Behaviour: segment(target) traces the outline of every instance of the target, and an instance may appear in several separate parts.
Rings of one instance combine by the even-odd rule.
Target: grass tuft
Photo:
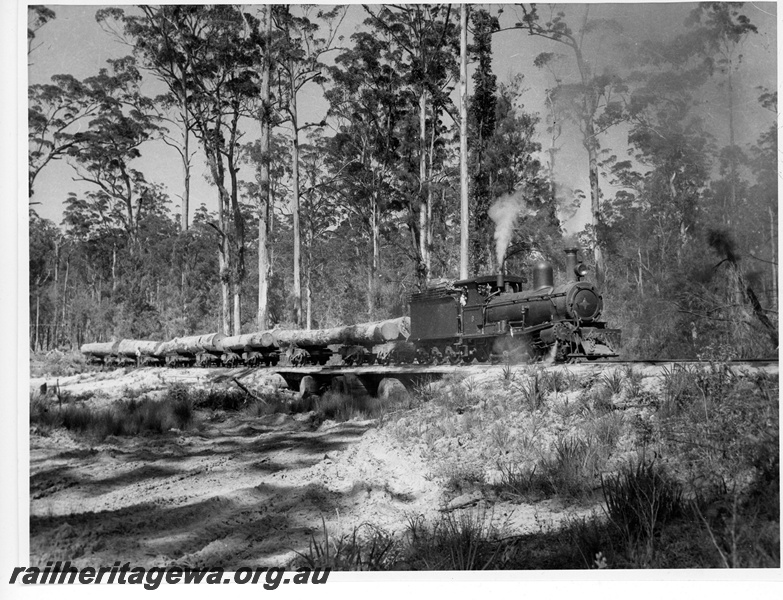
[[[405,560],[412,569],[421,570],[484,570],[490,568],[498,557],[503,546],[497,539],[498,533],[492,522],[491,514],[485,510],[444,513],[440,519],[430,524],[421,516],[409,518],[406,534],[408,541],[405,551]]]
[[[384,530],[371,524],[363,524],[357,527],[350,533],[330,538],[324,518],[322,516],[323,537],[318,540],[313,533],[306,553],[297,552],[303,565],[311,569],[320,568],[348,571],[378,571],[389,570],[395,566],[399,558],[398,544],[394,537]]]
[[[619,531],[627,546],[643,552],[642,563],[648,563],[654,558],[655,540],[663,526],[684,514],[685,506],[681,485],[669,477],[665,471],[656,463],[643,458],[635,463],[629,463],[617,475],[610,475],[601,479],[607,514],[610,520]]]

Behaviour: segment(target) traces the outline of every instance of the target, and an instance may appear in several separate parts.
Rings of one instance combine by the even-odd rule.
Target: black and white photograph
[[[780,580],[778,7],[776,2],[449,4],[19,4],[18,142],[8,157],[17,165],[19,318],[7,326],[9,345],[18,330],[18,465],[19,540],[26,553],[2,574],[11,584],[98,583],[187,594],[197,581],[268,591],[327,584],[349,572],[383,572],[397,580],[478,570],[485,576],[674,577],[721,578],[737,569],[750,579]]]

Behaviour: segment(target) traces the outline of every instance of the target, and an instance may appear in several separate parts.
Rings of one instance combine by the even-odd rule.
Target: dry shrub
[[[622,371],[619,369],[614,369],[601,375],[601,379],[605,385],[613,395],[621,394],[624,379]]]
[[[541,408],[545,402],[546,392],[546,381],[541,371],[535,371],[523,381],[519,383],[515,383],[515,387],[520,394],[523,402],[529,409],[534,410]]]
[[[82,373],[93,369],[94,367],[78,350],[68,351],[53,350],[48,352],[31,352],[30,357],[30,373],[31,377],[64,377]]]
[[[629,364],[623,368],[623,372],[625,383],[629,398],[634,399],[642,395],[642,388],[643,374],[635,369],[633,365]]]
[[[613,393],[609,387],[603,383],[592,387],[581,394],[579,400],[584,406],[586,411],[594,412],[599,414],[609,412],[614,410]]]
[[[589,435],[593,436],[601,446],[604,456],[608,456],[614,449],[622,436],[624,427],[624,417],[621,412],[615,411],[599,415],[587,424],[586,429]]]
[[[555,494],[568,498],[580,499],[590,494],[597,483],[596,477],[599,458],[596,445],[592,439],[582,439],[564,436],[555,441],[554,448],[554,457],[542,460],[543,474],[550,483]]]
[[[314,410],[324,419],[334,420],[340,422],[356,419],[361,420],[375,418],[382,416],[386,408],[384,403],[380,399],[371,397],[367,395],[354,395],[331,391],[327,391],[321,397],[316,399],[314,403]]]
[[[349,534],[344,534],[330,539],[325,521],[322,516],[323,536],[320,541],[312,533],[307,552],[298,554],[301,560],[294,561],[312,569],[323,568],[345,571],[368,571],[391,570],[399,561],[399,545],[394,536],[379,527],[366,523],[358,526]]]
[[[406,562],[413,570],[484,570],[492,567],[493,563],[498,557],[503,546],[498,540],[498,531],[492,523],[492,514],[484,510],[449,512],[442,515],[440,519],[429,525],[422,516],[409,518],[406,535],[408,542],[404,552]]]
[[[163,433],[173,428],[184,429],[193,425],[195,420],[193,406],[189,399],[181,398],[172,402],[163,400],[157,402],[145,397],[138,400],[134,399],[121,401],[111,407],[99,409],[87,406],[67,405],[61,407],[56,405],[45,406],[39,400],[31,404],[31,424],[45,429],[63,428],[75,433],[101,439],[111,435],[116,436],[137,435],[147,433]]]
[[[607,514],[610,520],[619,531],[628,548],[643,552],[641,559],[645,564],[653,559],[656,536],[667,523],[683,515],[685,506],[682,487],[675,481],[654,461],[648,461],[643,457],[637,462],[627,464],[617,475],[610,475],[601,479]]]
[[[540,371],[540,386],[545,393],[560,393],[574,389],[579,386],[579,378],[570,371],[557,369],[556,370],[544,371]]]

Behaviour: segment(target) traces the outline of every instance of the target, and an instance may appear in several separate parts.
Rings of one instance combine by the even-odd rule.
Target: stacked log
[[[123,339],[119,343],[117,349],[117,354],[121,356],[132,357],[147,356],[160,357],[164,356],[164,343],[156,341],[134,340]]]
[[[223,350],[221,343],[225,336],[223,333],[212,333],[212,334],[188,336],[176,338],[165,344],[162,352],[166,355],[170,355],[193,356],[204,352],[213,353],[221,353]]]
[[[236,336],[224,337],[221,341],[221,346],[224,351],[239,352],[257,348],[272,348],[274,345],[274,338],[271,331],[260,331]]]
[[[120,342],[121,341],[116,341],[112,342],[98,342],[83,344],[79,350],[84,354],[100,358],[103,358],[116,355]]]
[[[398,317],[400,318],[391,319],[381,322],[380,326],[382,333],[383,341],[398,341],[407,340],[410,335],[410,317]]]
[[[274,338],[274,346],[279,347],[297,346],[302,347],[318,347],[332,345],[373,345],[391,341],[404,340],[410,336],[410,320],[408,316],[388,320],[327,329],[307,330],[273,330],[269,332],[262,332]]]
[[[161,342],[141,340],[124,340],[113,342],[84,344],[81,348],[82,353],[99,358],[119,355],[127,357],[148,356],[158,357],[169,356],[191,357],[205,353],[216,355],[223,353],[237,353],[262,350],[273,352],[281,349],[298,348],[322,348],[332,345],[357,346],[369,346],[407,340],[410,334],[410,317],[400,317],[381,321],[327,329],[305,330],[275,329],[228,337],[220,333],[179,337],[167,342]]]
[[[201,350],[211,353],[222,353],[222,341],[226,336],[221,333],[213,333],[210,334],[199,336],[198,345]]]

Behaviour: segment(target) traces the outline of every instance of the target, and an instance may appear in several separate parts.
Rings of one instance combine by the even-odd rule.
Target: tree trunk
[[[605,278],[605,263],[601,247],[600,230],[601,217],[600,204],[600,190],[598,166],[598,142],[596,136],[594,124],[594,118],[597,107],[597,101],[592,95],[590,83],[591,73],[590,67],[585,61],[579,46],[575,44],[571,46],[574,51],[582,85],[585,90],[583,100],[583,144],[588,154],[588,165],[591,199],[591,222],[595,239],[593,252],[596,268],[596,282],[599,288],[603,286]],[[587,4],[585,13],[583,27],[586,26],[590,7]]]
[[[62,298],[62,328],[64,332],[66,328],[67,318],[67,303],[68,285],[70,261],[70,254],[66,260],[66,266],[63,289]]]
[[[598,182],[598,154],[594,145],[588,152],[588,158],[590,166],[590,210],[592,217],[593,233],[595,236],[595,246],[593,249],[593,256],[595,260],[595,275],[596,283],[600,289],[603,287],[606,274],[606,266],[604,263],[604,255],[601,249],[601,238],[600,234],[601,220],[601,189]]]
[[[233,335],[241,335],[241,294],[242,282],[238,280],[234,282],[233,299]]]
[[[117,257],[117,253],[116,244],[114,244],[112,251],[112,265],[111,269],[112,283],[111,290],[112,288],[112,300],[114,300],[114,294],[116,293],[117,285],[116,267]]]
[[[300,202],[299,193],[299,168],[298,164],[299,156],[297,109],[296,95],[295,90],[292,90],[290,106],[292,121],[292,180],[293,194],[292,207],[294,247],[293,252],[293,285],[294,295],[293,320],[296,325],[301,326],[302,320],[301,262]]]
[[[260,187],[258,235],[258,270],[259,276],[257,326],[260,330],[269,327],[268,310],[269,266],[269,236],[271,193],[269,178],[271,126],[270,99],[270,85],[271,55],[269,51],[269,41],[271,37],[272,20],[271,15],[271,7],[265,6],[262,11],[264,22],[266,44],[262,66],[260,94],[261,98],[260,123],[261,127],[260,144],[262,153],[260,169]]]
[[[727,227],[731,227],[731,212],[737,208],[736,187],[736,181],[737,175],[736,162],[734,153],[735,139],[734,122],[733,93],[732,63],[730,57],[728,62],[727,83],[727,87],[729,110],[729,144],[731,152],[729,165],[730,169],[729,178],[730,176],[730,204],[726,207],[724,199],[724,222]]]
[[[422,277],[425,283],[429,277],[429,271],[427,265],[429,264],[428,253],[428,242],[427,238],[428,224],[428,205],[426,189],[427,185],[426,178],[426,89],[422,86],[419,97],[419,123],[420,127],[419,138],[419,204],[419,250],[421,263],[420,268],[422,272]]]
[[[258,329],[264,329],[269,326],[268,311],[269,269],[268,240],[268,218],[269,214],[268,199],[265,203],[262,196],[262,205],[259,212],[259,238],[258,261],[259,280],[257,322]]]
[[[214,148],[204,141],[205,151],[214,183],[218,190],[218,230],[220,237],[219,251],[218,255],[219,261],[219,276],[221,284],[221,310],[222,330],[225,335],[231,334],[231,281],[232,277],[231,268],[231,246],[228,231],[228,223],[231,207],[231,200],[228,192],[225,188],[224,169],[219,149],[221,143],[215,143]],[[216,127],[214,132],[218,132],[222,128]],[[205,136],[205,140],[209,138]]]
[[[60,252],[61,247],[60,246],[59,240],[55,239],[54,246],[54,259],[53,302],[52,319],[51,317],[52,325],[55,330],[55,336],[57,331],[58,319],[59,309],[58,311],[59,291],[59,274]]]
[[[778,287],[777,264],[777,244],[775,240],[777,231],[775,225],[774,212],[771,206],[768,208],[770,220],[770,229],[772,257],[771,265],[772,277],[772,304],[775,309],[778,305]]]
[[[227,236],[223,233],[221,236],[221,241],[219,255],[219,276],[221,284],[221,306],[222,328],[223,333],[227,335],[231,332],[230,293],[230,285],[228,268],[229,244]]]
[[[189,141],[188,97],[186,89],[183,89],[182,104],[183,126],[183,153],[182,157],[183,165],[184,189],[182,198],[183,202],[181,217],[181,227],[182,231],[187,231],[189,227],[189,208],[190,186],[190,164]],[[183,78],[183,88],[185,88],[185,83]]]
[[[552,132],[548,151],[550,164],[549,166],[550,178],[550,189],[553,201],[557,199],[557,186],[555,178],[556,152],[557,153],[556,143],[559,136],[559,129],[560,125],[557,121],[557,116],[555,110],[555,101],[551,94],[551,90],[547,90],[547,103],[550,108],[550,116],[552,124],[551,128]]]
[[[231,137],[227,144],[228,148],[226,154],[228,171],[231,188],[230,195],[231,211],[234,229],[232,233],[236,247],[231,265],[232,289],[234,297],[233,308],[233,333],[238,336],[241,332],[241,299],[245,269],[244,255],[245,251],[245,226],[244,219],[239,202],[239,194],[237,174],[238,170],[235,152],[239,114],[239,109],[235,105],[231,127]]]
[[[306,329],[308,330],[312,329],[312,301],[311,278],[311,274],[309,266],[306,275],[306,286],[305,290],[306,302]]]
[[[585,123],[585,146],[588,152],[589,174],[591,197],[591,222],[595,238],[594,253],[594,257],[596,268],[596,282],[599,288],[603,287],[605,276],[605,265],[601,247],[600,231],[601,217],[599,176],[598,167],[597,146],[592,118],[588,118]]]
[[[312,247],[314,235],[313,235],[312,231],[308,231],[307,242],[307,259],[305,273],[305,295],[306,317],[306,329],[308,330],[312,329],[312,255]]]
[[[433,234],[432,230],[433,224],[433,204],[432,187],[431,183],[433,179],[433,163],[435,140],[435,127],[433,127],[431,133],[431,137],[429,154],[430,158],[427,180],[427,201],[426,240],[426,253],[425,262],[428,278],[432,277],[432,268]]]
[[[642,261],[641,248],[638,248],[638,257],[639,261],[638,272],[638,278],[639,292],[641,297],[644,297],[643,271],[643,265]]]
[[[39,338],[40,316],[40,287],[37,292],[36,299],[36,309],[35,332],[33,348],[34,351],[39,348]]]
[[[468,11],[467,4],[462,3],[461,7],[460,32],[460,165],[460,269],[460,279],[468,279],[468,250],[469,238],[468,231],[469,225],[468,206],[468,157],[467,134],[467,15]]]
[[[372,319],[375,309],[377,292],[378,287],[377,282],[379,266],[379,240],[378,193],[377,190],[372,193],[371,200],[371,231],[372,253],[368,281],[368,297],[367,299],[368,313]]]

